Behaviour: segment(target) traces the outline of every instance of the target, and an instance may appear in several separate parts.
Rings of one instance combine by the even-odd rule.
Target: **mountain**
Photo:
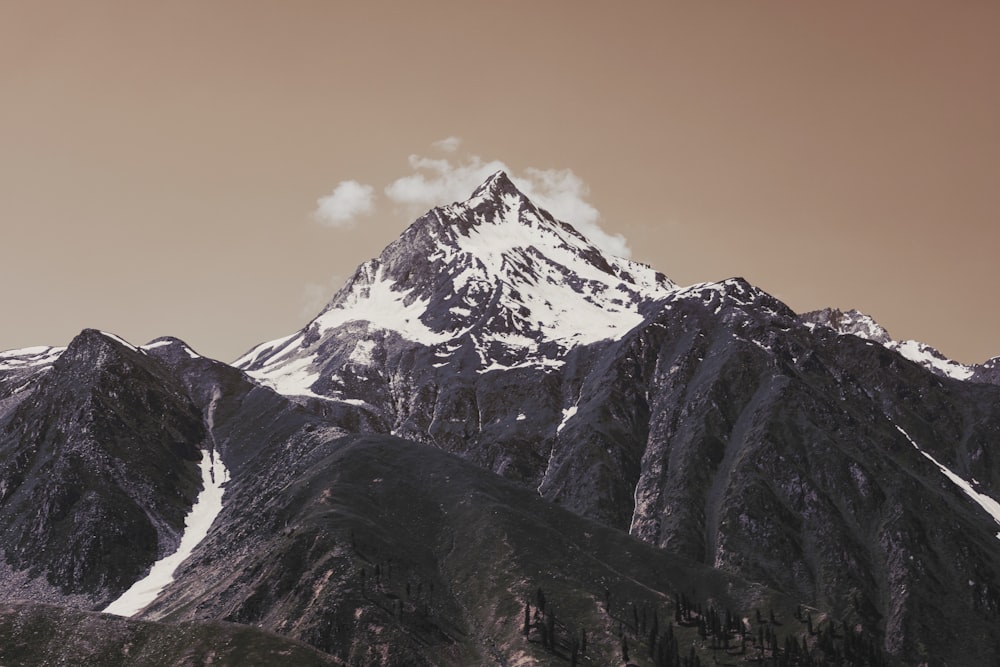
[[[4,518],[1,600],[28,599],[28,613],[119,637],[138,628],[97,612],[176,550],[205,493],[221,484],[198,473],[216,456],[228,474],[211,528],[137,616],[163,634],[223,622],[263,629],[315,648],[337,664],[685,664],[708,663],[982,665],[1000,661],[996,624],[1000,613],[1000,394],[994,361],[968,368],[910,342],[897,343],[870,316],[830,309],[802,315],[740,278],[682,287],[646,266],[608,255],[531,201],[498,172],[464,201],[432,209],[351,277],[320,314],[295,334],[257,346],[231,365],[205,358],[179,339],[164,337],[137,348],[107,333],[86,330],[65,349],[37,348],[0,354],[0,513]],[[51,656],[52,645],[35,647],[0,613],[0,638]]]
[[[140,350],[110,335],[86,329],[48,366],[36,365],[32,382],[0,416],[0,536],[5,564],[0,589],[6,596],[20,597],[26,592],[40,601],[60,601],[66,596],[91,605],[124,591],[158,556],[178,543],[186,514],[200,483],[196,463],[206,433],[201,415],[175,379]]]
[[[896,341],[871,317],[853,309],[845,312],[838,309],[829,308],[803,314],[801,317],[805,322],[825,326],[841,334],[851,334],[878,343],[898,352],[908,359],[923,366],[932,372],[941,376],[961,380],[972,380],[997,384],[989,366],[985,365],[967,366],[950,359],[929,345],[914,340]]]

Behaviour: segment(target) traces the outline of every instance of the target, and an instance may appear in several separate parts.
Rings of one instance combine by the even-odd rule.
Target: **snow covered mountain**
[[[901,354],[905,357],[941,376],[961,380],[967,380],[979,377],[978,366],[968,366],[947,358],[942,353],[930,346],[915,340],[894,341],[888,332],[869,316],[854,309],[846,311],[830,308],[803,314],[802,320],[825,326],[841,334],[849,334],[878,343]]]
[[[605,254],[572,228],[539,209],[498,172],[465,201],[429,210],[374,259],[364,263],[317,317],[291,336],[258,345],[232,366],[206,358],[169,336],[137,347],[109,333],[86,330],[67,346],[0,353],[0,663],[67,661],[128,664],[122,645],[163,656],[185,655],[189,644],[232,656],[232,644],[211,645],[221,621],[246,627],[244,664],[271,664],[292,652],[313,664],[614,664],[628,644],[635,665],[695,664],[719,657],[736,664],[995,664],[1000,657],[995,628],[1000,615],[1000,391],[995,360],[969,370],[909,342],[897,343],[872,319],[853,310],[799,314],[741,278],[681,287],[648,267]],[[63,646],[37,639],[56,621],[91,630]],[[124,595],[120,608],[146,623],[96,614]],[[147,599],[127,592],[152,580],[158,585]]]
[[[363,264],[319,315],[297,334],[257,346],[234,364],[287,395],[316,395],[316,382],[330,362],[366,365],[378,346],[417,344],[433,348],[438,365],[459,364],[477,372],[524,367],[557,367],[563,364],[568,351],[577,346],[617,338],[643,321],[645,313],[675,285],[647,266],[605,255],[566,223],[559,222],[520,193],[504,173],[499,171],[478,188],[467,201],[433,209],[413,224],[377,258]],[[329,353],[347,337],[353,344],[345,359]],[[338,393],[334,385],[319,393],[332,397]]]

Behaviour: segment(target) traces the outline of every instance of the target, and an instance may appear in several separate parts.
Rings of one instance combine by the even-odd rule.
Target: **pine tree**
[[[526,638],[528,637],[530,632],[530,605],[526,602],[524,612],[524,621],[523,632]]]
[[[626,637],[622,634],[621,641],[621,646],[622,658],[625,663],[628,663],[630,659],[628,649],[628,643]]]

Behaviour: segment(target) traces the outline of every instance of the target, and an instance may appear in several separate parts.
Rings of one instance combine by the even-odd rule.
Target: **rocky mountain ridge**
[[[92,610],[111,600],[174,546],[197,491],[199,449],[219,454],[231,474],[217,521],[167,588],[139,617],[170,623],[224,621],[260,626],[310,645],[347,664],[610,664],[631,644],[636,664],[693,664],[722,649],[733,663],[767,659],[787,664],[988,664],[1000,658],[993,628],[1000,612],[1000,473],[994,448],[1000,440],[1000,387],[990,383],[991,361],[966,374],[955,364],[896,342],[867,315],[829,310],[801,315],[740,278],[682,288],[648,267],[606,255],[567,225],[535,206],[501,172],[488,179],[467,201],[432,209],[350,279],[321,313],[296,334],[255,347],[232,366],[202,357],[180,340],[163,337],[139,348],[102,332],[86,331],[63,351],[43,348],[0,354],[0,512],[11,527],[3,536],[5,596]],[[721,608],[744,615],[726,631],[709,622]],[[548,611],[534,589],[561,601]],[[590,636],[591,654],[580,653],[580,632]]]
[[[948,358],[938,350],[924,343],[914,340],[896,341],[889,335],[888,331],[869,316],[854,309],[843,311],[833,308],[825,309],[805,313],[800,316],[804,322],[827,327],[841,334],[849,334],[878,343],[901,354],[908,359],[943,377],[992,384],[1000,384],[1000,378],[995,371],[1000,358],[993,358],[980,364],[966,365]]]

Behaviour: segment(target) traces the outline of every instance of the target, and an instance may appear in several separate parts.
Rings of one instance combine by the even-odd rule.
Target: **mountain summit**
[[[619,337],[642,321],[652,304],[666,296],[675,284],[645,265],[605,254],[567,223],[558,221],[533,203],[501,171],[492,175],[465,201],[432,209],[408,228],[376,258],[362,264],[321,313],[300,332],[256,347],[234,364],[286,394],[313,395],[320,365],[329,358],[329,343],[350,337],[356,344],[348,360],[364,361],[376,344],[433,346],[440,365],[462,356],[462,363],[481,370],[520,366],[558,366],[570,348]]]

